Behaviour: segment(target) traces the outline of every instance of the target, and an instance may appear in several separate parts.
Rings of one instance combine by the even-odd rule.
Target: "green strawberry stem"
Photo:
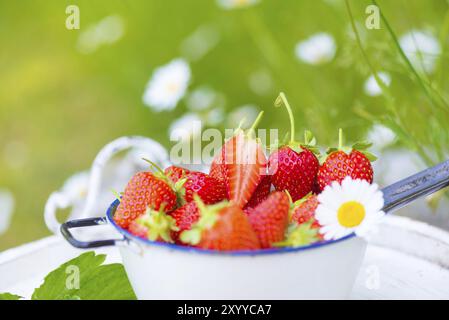
[[[248,134],[251,135],[255,135],[255,131],[262,118],[264,114],[264,111],[261,111],[255,120],[250,128],[249,127]]]
[[[281,91],[278,97],[275,102],[275,107],[281,107],[283,104],[286,108],[289,116],[290,124],[290,142],[294,142],[295,140],[295,122],[292,110],[290,105],[287,99],[285,94]]]
[[[342,128],[339,128],[339,139],[338,150],[342,150],[343,148],[343,132]]]
[[[111,191],[119,202],[121,202],[121,194],[114,189],[109,190]]]
[[[156,164],[150,160],[145,158],[143,158],[141,159],[147,162],[155,169],[160,173],[165,176],[164,171]]]
[[[158,241],[159,238],[166,242],[173,243],[173,239],[171,237],[170,231],[179,231],[179,229],[176,225],[175,220],[164,212],[165,204],[166,203],[162,203],[158,211],[152,209],[148,207],[145,215],[138,218],[137,222],[148,229],[147,238],[152,241]]]
[[[197,206],[199,211],[201,212],[205,212],[206,211],[206,207],[204,203],[200,197],[195,193],[193,196],[195,202]]]

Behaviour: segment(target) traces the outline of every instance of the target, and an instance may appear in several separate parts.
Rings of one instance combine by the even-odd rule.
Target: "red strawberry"
[[[272,175],[272,182],[276,189],[280,191],[287,190],[294,201],[300,199],[312,191],[319,168],[319,162],[314,152],[318,153],[315,145],[316,141],[312,134],[308,131],[305,132],[305,142],[301,144],[295,141],[294,136],[295,131],[293,114],[290,106],[284,94],[282,92],[275,103],[276,106],[285,105],[289,114],[291,127],[290,138],[290,142],[271,154],[269,160],[269,174]]]
[[[294,206],[293,213],[291,219],[294,222],[301,224],[307,222],[315,216],[315,212],[317,208],[319,203],[316,195],[309,195],[293,204]]]
[[[175,166],[168,166],[164,171],[165,176],[169,179],[174,183],[175,183],[187,174],[190,173],[190,170],[181,167]]]
[[[252,127],[245,133],[241,129],[237,129],[236,134],[224,144],[224,158],[225,178],[229,200],[233,203],[242,208],[247,204],[260,182],[261,182],[262,176],[266,170],[267,160],[260,143],[255,138],[255,128],[264,113],[261,112]]]
[[[215,179],[204,173],[200,172],[189,172],[185,177],[186,181],[179,190],[181,196],[184,202],[189,202],[193,201],[193,195],[197,194],[205,204],[213,204],[221,201],[227,198],[227,194],[225,184]]]
[[[137,222],[138,219],[132,221],[131,222],[128,227],[129,232],[138,237],[145,239],[147,239],[148,233],[148,228],[141,224]]]
[[[291,221],[299,225],[306,223],[311,223],[311,229],[318,229],[322,227],[315,218],[315,213],[317,208],[319,204],[317,196],[311,194],[298,201],[293,204],[293,211]],[[318,233],[317,236],[322,240],[322,235]]]
[[[164,204],[165,211],[169,212],[176,208],[177,200],[175,193],[166,181],[157,177],[152,172],[141,172],[134,175],[128,183],[120,202],[114,215],[114,221],[121,227],[126,229],[133,220],[145,213],[148,207],[155,210],[159,210],[162,204]]]
[[[209,175],[214,178],[225,183],[226,181],[226,170],[224,165],[225,161],[224,156],[225,152],[225,148],[222,148],[219,153],[215,156],[211,164]]]
[[[255,207],[267,198],[270,192],[271,188],[271,176],[269,175],[263,175],[261,181],[257,187],[248,203],[245,208],[251,208]]]
[[[366,151],[372,144],[365,142],[356,143],[352,148],[343,147],[342,144],[343,134],[340,128],[339,135],[339,147],[329,149],[327,157],[321,166],[318,173],[317,180],[321,192],[327,186],[335,181],[341,183],[346,177],[350,177],[353,179],[360,179],[365,180],[372,184],[373,180],[373,169],[370,161],[374,161],[376,159],[374,155]]]
[[[197,194],[205,204],[213,204],[221,201],[227,198],[226,188],[223,182],[218,180],[202,172],[190,171],[181,167],[171,166],[164,171],[165,176],[173,183],[173,187],[177,192],[182,204],[184,204],[193,201],[193,195]]]
[[[285,237],[286,230],[289,223],[289,210],[290,206],[289,199],[285,192],[281,192],[277,191],[270,194],[266,200],[265,200],[256,207],[247,210],[249,220],[259,239],[262,248],[270,248],[275,243],[282,241]]]
[[[186,230],[190,230],[192,225],[197,222],[200,216],[197,206],[195,202],[190,202],[179,208],[171,213],[170,212],[170,216],[174,218],[176,225],[179,230],[172,232],[172,236],[176,243],[180,243],[179,237],[180,233]]]
[[[206,207],[197,196],[197,203],[200,214],[200,219],[193,225],[191,230],[185,231],[181,233],[180,238],[182,242],[191,244],[197,247],[205,249],[224,251],[239,250],[253,250],[260,249],[260,244],[256,234],[251,226],[247,216],[238,206],[224,202]]]
[[[146,213],[140,216],[129,224],[129,231],[133,234],[139,237],[153,241],[168,242],[174,242],[171,235],[179,230],[176,226],[175,220],[170,216],[164,213],[163,207],[158,211],[147,209]]]

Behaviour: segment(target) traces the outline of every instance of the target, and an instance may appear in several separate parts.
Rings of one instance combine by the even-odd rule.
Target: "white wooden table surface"
[[[380,228],[379,232],[370,240],[366,255],[350,298],[355,299],[449,299],[449,233],[422,223],[400,217],[390,216],[385,221]],[[0,254],[0,292],[11,292],[28,298],[35,287],[39,286],[42,280],[47,273],[66,261],[80,254],[82,250],[73,248],[60,237],[52,236],[23,246],[6,251]],[[114,247],[96,249],[97,253],[104,253],[108,255],[107,262],[122,262],[118,252]]]

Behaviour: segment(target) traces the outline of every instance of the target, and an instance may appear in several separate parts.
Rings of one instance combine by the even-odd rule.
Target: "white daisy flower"
[[[295,48],[295,53],[298,59],[306,63],[313,65],[318,65],[323,64],[329,62],[334,58],[336,51],[336,44],[334,38],[330,34],[322,32],[314,35],[303,41],[298,43]]]
[[[14,198],[13,194],[9,191],[4,189],[0,189],[0,234],[2,234],[7,231],[9,227],[12,215],[14,210],[15,204]]]
[[[185,95],[191,76],[190,68],[187,62],[182,59],[176,59],[165,65],[160,67],[155,70],[152,77],[148,83],[143,96],[143,103],[156,111],[171,110],[175,108],[179,101]]]
[[[375,75],[371,75],[366,81],[364,85],[364,90],[367,95],[372,96],[378,96],[382,93],[382,89],[378,84],[374,76]],[[378,72],[378,76],[383,83],[388,87],[391,83],[391,78],[389,74],[385,72]]]
[[[434,69],[436,60],[441,53],[441,48],[440,44],[436,38],[431,34],[425,31],[419,30],[412,30],[406,34],[401,37],[399,42],[402,49],[407,56],[410,61],[416,69],[429,73],[431,73]]]
[[[223,121],[225,117],[225,112],[223,108],[218,107],[210,110],[207,114],[206,119],[206,123],[210,126],[216,126],[223,122]]]
[[[354,180],[347,176],[341,185],[337,182],[333,183],[324,190],[318,197],[319,204],[316,213],[316,218],[322,227],[320,229],[320,233],[324,235],[324,240],[333,240],[341,238],[354,232],[359,236],[366,236],[381,219],[385,214],[382,210],[384,203],[383,194],[378,188],[377,184],[370,185],[367,181],[358,179]]]
[[[207,86],[203,86],[191,91],[186,100],[186,104],[189,109],[193,111],[201,111],[210,108],[217,98],[218,94],[211,88]]]
[[[200,118],[197,114],[191,113],[187,113],[180,118],[176,120],[170,125],[169,130],[169,136],[171,141],[182,141],[186,142],[198,137],[201,135],[202,123]]]
[[[234,9],[246,7],[257,4],[261,0],[217,0],[218,5],[224,9],[231,10],[229,9]]]

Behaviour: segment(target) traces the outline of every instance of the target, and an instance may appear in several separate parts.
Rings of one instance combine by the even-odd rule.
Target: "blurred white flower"
[[[252,91],[257,94],[262,96],[265,95],[269,94],[273,87],[273,81],[271,76],[267,71],[263,70],[258,70],[250,75],[249,80],[249,86]]]
[[[0,189],[0,234],[2,234],[6,232],[9,227],[12,215],[14,210],[15,204],[14,198],[13,194],[9,191],[5,189]]]
[[[216,126],[223,122],[225,115],[224,109],[220,107],[219,107],[211,109],[207,114],[206,119],[206,124],[210,126]]]
[[[156,69],[146,87],[143,97],[143,103],[156,111],[171,110],[175,108],[179,101],[185,95],[191,76],[190,68],[187,62],[182,59],[175,59],[169,63]]]
[[[231,9],[241,8],[246,7],[257,4],[261,0],[217,0],[218,5],[223,8],[228,10]]]
[[[303,41],[298,43],[295,48],[295,53],[298,59],[306,63],[313,65],[318,65],[323,64],[329,62],[334,58],[336,51],[336,44],[334,38],[330,34],[322,32],[314,35]]]
[[[366,81],[364,85],[364,90],[367,95],[372,96],[377,96],[381,94],[382,94],[382,89],[378,84],[374,76],[375,75],[371,75]],[[389,74],[384,72],[378,72],[378,76],[387,87],[391,84],[391,78]]]
[[[188,96],[186,100],[186,104],[189,109],[193,111],[200,111],[205,110],[211,107],[217,97],[217,94],[212,88],[205,86],[198,88],[191,92]]]
[[[214,26],[208,25],[203,25],[198,28],[181,43],[181,49],[182,55],[186,57],[191,61],[197,61],[201,59],[217,45],[220,39],[220,34]]]
[[[414,67],[421,71],[431,73],[434,69],[436,60],[441,53],[441,49],[440,45],[438,41],[433,35],[428,32],[420,30],[412,30],[406,34],[401,37],[399,42],[402,49]]]
[[[88,171],[84,171],[82,172],[76,173],[67,179],[64,184],[61,190],[62,194],[68,199],[71,204],[75,204],[84,201],[87,195],[88,188],[89,184],[89,177],[90,175]]]
[[[237,108],[228,114],[227,123],[228,128],[234,128],[238,127],[240,123],[244,120],[242,128],[249,128],[255,120],[260,112],[259,108],[251,104],[247,104],[249,105],[244,105]]]
[[[106,17],[97,23],[88,27],[86,30],[81,33],[78,39],[77,46],[78,50],[82,53],[87,54],[94,52],[100,47],[107,44],[112,44],[116,42],[122,38],[124,31],[124,24],[123,20],[120,16],[116,15],[112,15]]]
[[[169,128],[169,136],[171,141],[180,140],[186,142],[198,137],[201,135],[202,124],[201,120],[199,116],[193,113],[187,113],[172,123]]]
[[[373,143],[373,149],[379,150],[384,148],[394,143],[396,139],[396,135],[391,129],[380,124],[374,124],[370,130],[367,134],[367,140]]]

